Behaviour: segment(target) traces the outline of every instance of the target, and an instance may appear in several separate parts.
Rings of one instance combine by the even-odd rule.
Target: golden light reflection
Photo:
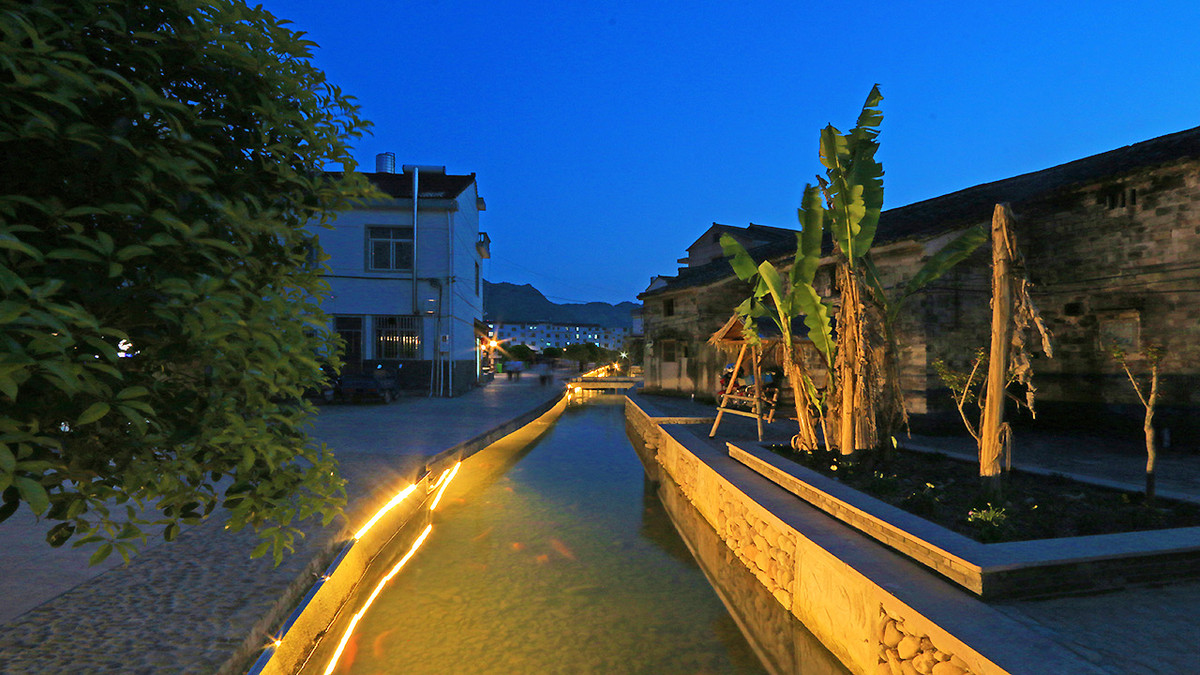
[[[359,611],[353,616],[332,657],[323,675],[331,675],[335,670],[348,642],[353,634],[357,624],[386,585],[411,558],[423,543],[432,530],[432,524],[426,526],[419,537],[415,540],[410,549],[404,556],[383,578],[376,586],[366,600]]]
[[[461,460],[455,464],[452,470],[449,470],[449,475],[447,478],[445,473],[442,474],[445,480],[430,507],[430,511],[435,510],[445,491],[448,486],[458,472],[461,466]]]
[[[376,513],[354,536],[355,541],[361,539],[375,523],[379,520],[389,511],[398,505],[416,489],[416,484],[412,484],[403,490],[395,496]]]

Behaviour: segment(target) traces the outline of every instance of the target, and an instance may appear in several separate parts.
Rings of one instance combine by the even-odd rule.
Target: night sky
[[[824,124],[850,128],[872,84],[879,83],[885,97],[881,157],[888,209],[1200,125],[1200,2],[825,3],[783,2],[527,2],[267,0],[263,5],[320,44],[314,62],[362,104],[362,114],[375,123],[374,134],[355,144],[361,170],[373,171],[376,152],[395,151],[398,164],[446,165],[448,173],[475,173],[487,207],[481,226],[493,239],[486,279],[533,284],[556,302],[633,300],[655,274],[674,274],[677,258],[712,222],[793,227],[801,190],[820,169],[816,139]]]

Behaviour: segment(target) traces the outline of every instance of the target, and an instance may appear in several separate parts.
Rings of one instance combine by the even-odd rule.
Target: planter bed
[[[905,469],[898,463],[886,469],[858,472],[896,502],[945,521],[946,527],[855,489],[840,480],[816,472],[760,444],[729,444],[730,456],[804,500],[984,598],[1023,597],[1094,591],[1136,583],[1200,577],[1200,522],[1197,506],[1160,500],[1152,512],[1139,503],[1141,496],[1073,482],[1061,477],[1035,477],[1047,481],[1034,489],[1027,474],[1006,488],[1010,503],[992,505],[1005,511],[1003,523],[985,504],[971,503],[971,495],[977,494],[977,480],[970,477],[971,466],[929,465],[935,462],[962,462],[924,453],[915,461],[938,479],[907,482],[899,477]],[[969,537],[997,540],[1025,534],[1024,540],[987,543]],[[1122,522],[1140,531],[1116,533],[1113,526]],[[958,485],[968,497],[951,497]],[[968,511],[984,512],[969,522]],[[968,472],[956,477],[950,471],[963,468]],[[1062,514],[1080,516],[1068,520]]]

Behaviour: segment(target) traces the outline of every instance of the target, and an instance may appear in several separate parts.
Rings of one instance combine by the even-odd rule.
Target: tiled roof
[[[1035,201],[1059,190],[1104,179],[1142,168],[1188,159],[1200,158],[1200,127],[1152,139],[1050,168],[968,188],[945,195],[885,211],[881,214],[876,241],[884,243],[908,239],[922,239],[947,231],[988,220],[995,204],[1007,202],[1019,208],[1022,204]],[[727,260],[719,260],[697,267],[680,269],[676,277],[662,277],[667,283],[663,287],[643,293],[640,297],[712,283],[733,274]],[[749,251],[756,260],[777,259],[794,254],[795,240],[767,243]]]

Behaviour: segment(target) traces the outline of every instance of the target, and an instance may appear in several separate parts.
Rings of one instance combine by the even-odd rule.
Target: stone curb
[[[363,537],[346,542],[323,574],[311,587],[298,604],[282,622],[272,620],[271,625],[280,624],[280,628],[271,634],[264,649],[262,636],[254,633],[247,640],[247,645],[255,645],[253,652],[263,651],[250,667],[247,675],[278,675],[297,672],[306,662],[316,645],[359,587],[364,574],[380,553],[417,517],[430,513],[425,507],[435,490],[432,478],[504,437],[522,428],[558,406],[565,404],[565,398],[560,395],[528,411],[473,438],[458,444],[430,458],[426,463],[426,471],[415,484],[417,499],[404,501],[386,514]]]

